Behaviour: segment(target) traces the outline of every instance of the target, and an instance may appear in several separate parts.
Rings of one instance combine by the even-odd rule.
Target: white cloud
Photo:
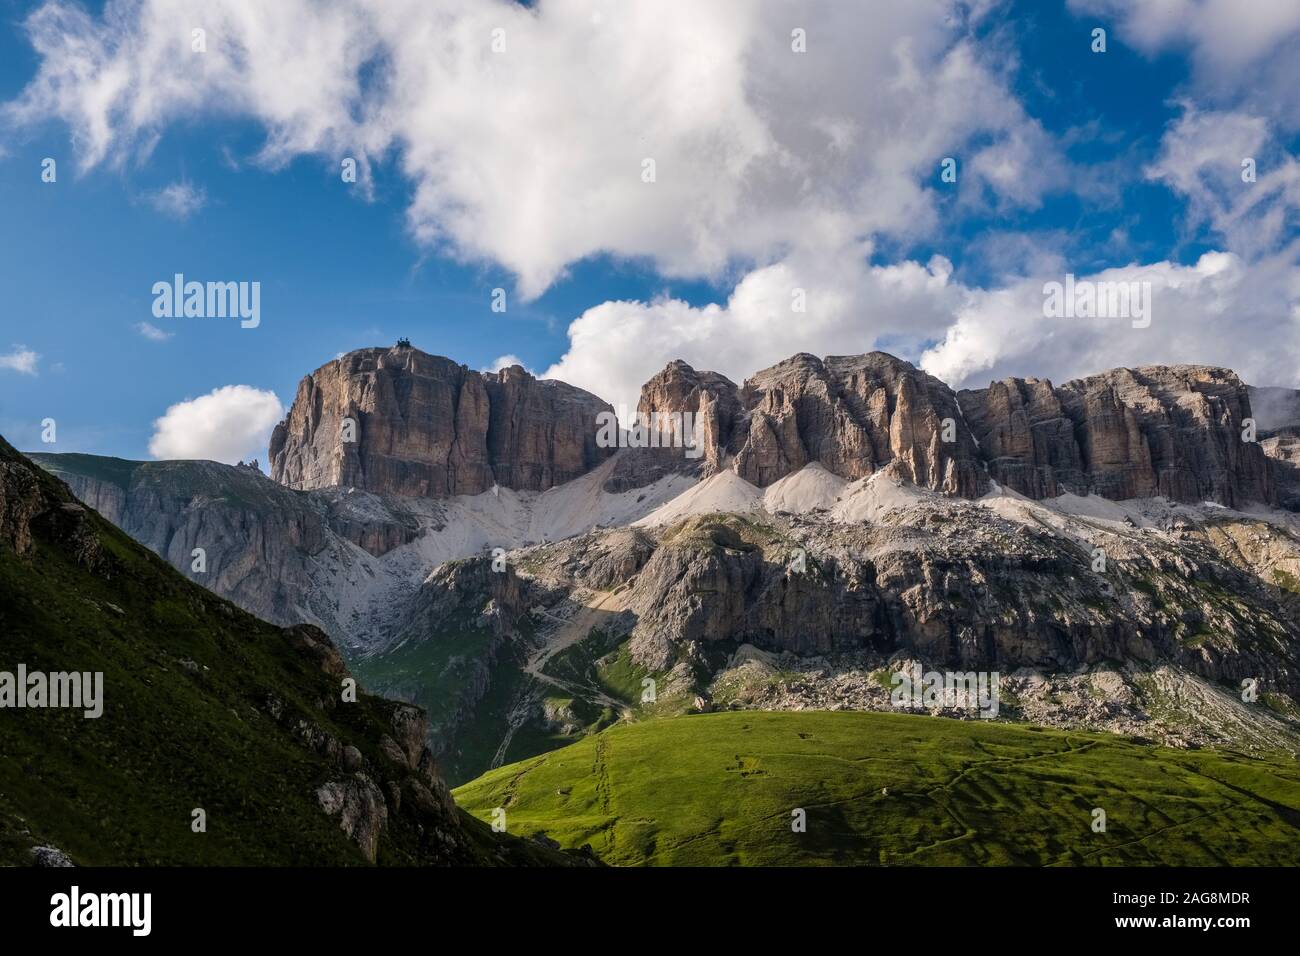
[[[162,342],[171,338],[174,333],[168,332],[150,323],[144,321],[137,323],[134,327],[138,334],[147,339],[154,342]]]
[[[1159,180],[1188,199],[1188,213],[1192,226],[1207,224],[1223,237],[1229,249],[1250,258],[1275,250],[1296,234],[1296,222],[1300,207],[1300,162],[1276,146],[1269,123],[1264,117],[1232,111],[1200,111],[1187,102],[1179,119],[1164,133],[1158,158],[1146,171],[1148,178]],[[1243,180],[1243,161],[1254,161],[1256,181]]]
[[[797,256],[751,272],[736,286],[726,303],[696,307],[677,299],[607,302],[588,310],[569,326],[569,351],[543,374],[583,387],[618,406],[636,407],[641,384],[672,360],[681,358],[697,368],[719,371],[739,383],[750,374],[802,350],[819,354],[848,354],[880,348],[908,357],[919,355],[925,345],[943,335],[968,291],[951,279],[951,263],[937,256],[926,266],[912,261],[872,268],[863,264],[869,248]],[[806,311],[795,311],[801,291]]]
[[[976,387],[1007,375],[1048,377],[1057,382],[1119,366],[1186,363],[1232,367],[1250,384],[1300,387],[1300,369],[1294,357],[1300,353],[1300,272],[1295,268],[1296,246],[1278,255],[1250,262],[1228,252],[1207,252],[1191,267],[1165,261],[1113,269],[1077,278],[1098,281],[1151,281],[1152,295],[1151,327],[1133,328],[1131,319],[1044,318],[1043,281],[1064,281],[1062,274],[1028,279],[1005,289],[970,294],[942,341],[922,355],[921,366],[954,386]]]
[[[1131,319],[1045,319],[1043,282],[1064,280],[1064,273],[1044,271],[992,291],[967,287],[953,279],[949,262],[938,256],[926,267],[914,262],[866,268],[853,256],[784,262],[747,274],[725,303],[696,307],[672,298],[648,302],[607,302],[588,310],[570,325],[568,352],[544,374],[590,390],[615,404],[635,409],[641,384],[674,358],[725,374],[736,382],[795,353],[850,354],[878,348],[906,358],[955,387],[979,387],[1004,376],[1041,376],[1059,382],[1118,366],[1187,363],[1232,367],[1249,383],[1300,387],[1300,271],[1294,266],[1299,241],[1279,254],[1249,262],[1230,252],[1207,253],[1192,267],[1162,261],[1133,265],[1077,278],[1095,281],[1148,281],[1152,283],[1151,326],[1133,329]],[[792,312],[792,290],[806,289],[807,313]]]
[[[1179,45],[1191,46],[1195,57],[1206,67],[1239,67],[1257,60],[1283,44],[1300,29],[1300,7],[1291,0],[1251,0],[1247,6],[1239,0],[1069,0],[1069,6],[1078,12],[1096,14],[1113,18],[1119,21],[1123,43],[1152,54]]]
[[[1279,154],[1277,130],[1300,129],[1300,83],[1296,82],[1297,5],[1291,0],[1261,0],[1243,15],[1236,0],[1070,0],[1073,10],[1108,17],[1113,39],[1151,53],[1187,47],[1196,65],[1188,92],[1213,98],[1211,107],[1185,108],[1146,174],[1188,198],[1192,218],[1221,234],[1220,252],[1188,267],[1162,261],[1117,271],[1153,274],[1160,286],[1152,329],[1043,322],[1041,283],[1061,278],[1060,237],[985,235],[971,243],[1007,277],[1005,289],[975,290],[955,280],[946,259],[867,266],[881,239],[919,241],[953,234],[964,214],[1034,209],[1052,190],[1103,188],[1102,176],[1072,167],[1010,89],[1015,58],[995,40],[973,40],[967,25],[1003,9],[991,0],[879,0],[864,17],[860,5],[839,0],[622,0],[593,17],[589,0],[278,0],[110,0],[101,18],[63,0],[46,0],[25,24],[40,59],[39,73],[7,111],[21,124],[58,118],[70,126],[83,168],[139,158],[170,124],[215,116],[253,119],[267,131],[258,162],[275,167],[307,153],[336,168],[341,156],[356,157],[364,187],[373,160],[391,160],[410,182],[409,229],[425,247],[509,268],[525,298],[540,293],[574,263],[599,252],[647,261],[665,277],[739,278],[726,302],[697,308],[676,299],[598,304],[571,322],[568,352],[545,373],[634,406],[641,383],[674,357],[738,378],[797,352],[844,353],[879,347],[918,361],[958,385],[1001,374],[1076,375],[1121,363],[1187,360],[1236,365],[1252,382],[1294,383],[1298,293],[1293,229],[1295,164]],[[1233,192],[1243,148],[1272,153],[1251,192]],[[958,201],[946,203],[937,169],[947,155],[959,160]],[[190,29],[201,22],[207,32],[207,53],[189,52]],[[790,30],[807,29],[807,53],[791,52]],[[791,312],[793,289],[806,289],[807,312]],[[657,180],[642,182],[643,159],[655,159]],[[491,51],[495,29],[504,29],[505,53]]]
[[[634,408],[641,383],[675,357],[739,380],[799,350],[828,354],[880,348],[914,361],[954,386],[976,386],[1006,375],[1047,376],[1059,381],[1121,365],[1181,362],[1226,365],[1256,384],[1300,385],[1300,239],[1296,239],[1296,212],[1300,207],[1300,165],[1279,148],[1267,117],[1239,111],[1201,111],[1187,100],[1145,175],[1188,199],[1188,226],[1219,234],[1218,250],[1187,266],[1163,259],[1078,278],[1152,281],[1154,299],[1152,328],[1133,329],[1130,320],[1048,320],[1043,317],[1043,282],[1064,280],[1067,267],[1061,235],[989,233],[973,238],[969,248],[997,272],[1003,287],[976,289],[954,282],[944,261],[865,267],[866,251],[837,245],[834,229],[820,255],[807,243],[783,260],[748,273],[725,303],[696,309],[679,300],[604,303],[583,313],[569,328],[568,353],[546,372]],[[1051,183],[1036,185],[1016,170],[1041,148],[1025,139],[1038,134],[1028,127],[979,152],[962,166],[994,184],[987,202],[1031,204]],[[809,289],[809,311],[802,316],[789,310],[789,295],[794,285]],[[1242,182],[1242,159],[1257,159],[1258,182]],[[1118,233],[1115,249],[1128,244]]]
[[[176,220],[186,220],[203,208],[207,201],[206,193],[202,188],[196,187],[187,181],[178,181],[147,195],[147,201],[157,211]]]
[[[206,395],[173,404],[154,424],[154,432],[149,444],[149,452],[155,459],[208,459],[231,464],[250,457],[264,457],[271,430],[284,417],[285,409],[274,393],[244,385],[230,385],[215,389]]]
[[[6,369],[29,375],[36,375],[39,354],[23,345],[14,345],[8,353],[0,354],[0,369]]]
[[[1008,89],[1004,52],[974,44],[966,25],[991,9],[950,0],[879,0],[865,17],[857,4],[812,0],[795,7],[784,0],[622,0],[594,18],[588,0],[547,0],[531,7],[503,0],[110,0],[102,18],[62,0],[48,0],[25,21],[41,67],[9,112],[20,123],[57,117],[71,126],[83,168],[149,151],[166,125],[209,114],[253,117],[267,130],[260,161],[274,166],[310,152],[335,165],[341,156],[356,157],[364,186],[372,160],[393,152],[413,187],[407,225],[421,243],[469,259],[491,260],[512,271],[525,298],[539,294],[572,263],[597,253],[649,258],[666,276],[720,276],[738,264],[762,266],[800,248],[850,244],[874,232],[914,238],[938,229],[938,161],[958,157],[966,200],[1001,207],[1035,205],[1045,191],[1063,185],[1068,166]],[[206,31],[207,53],[189,51],[190,30],[200,22]],[[807,53],[792,53],[790,33],[796,25],[807,29]],[[655,160],[656,182],[642,182],[642,162]],[[492,52],[493,30],[504,30],[505,52]]]
[[[521,358],[513,354],[506,354],[498,357],[489,365],[481,369],[480,372],[492,373],[496,373],[513,365],[517,365],[531,371]]]

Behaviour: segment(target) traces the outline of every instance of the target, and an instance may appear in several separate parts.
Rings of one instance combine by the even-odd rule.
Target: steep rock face
[[[345,495],[335,490],[306,493],[292,491],[253,470],[202,461],[122,462],[112,471],[85,455],[34,455],[34,460],[64,481],[80,499],[187,576],[265,620],[284,625],[313,621],[339,639],[347,638],[347,626],[338,613],[337,581],[327,569],[353,567],[363,558],[350,544],[376,557],[413,540],[424,531],[415,517],[360,493]],[[195,566],[195,549],[202,549],[201,571]]]
[[[1250,398],[1259,431],[1260,446],[1273,465],[1278,494],[1278,503],[1289,510],[1300,511],[1300,390],[1283,388],[1250,388]]]
[[[617,493],[646,485],[672,472],[711,475],[727,466],[729,435],[746,414],[741,406],[738,387],[723,375],[708,371],[697,371],[681,360],[675,360],[644,384],[636,411],[638,427],[646,430],[646,436],[623,451],[604,487],[608,492]]]
[[[699,456],[713,473],[724,466],[730,437],[745,415],[737,386],[724,376],[713,372],[696,370],[680,360],[672,363],[643,386],[638,412],[648,416],[655,414],[689,413],[695,417],[695,439],[703,446]]]
[[[993,479],[1033,498],[1053,497],[1067,490],[1082,491],[1086,484],[1080,449],[1074,437],[1074,424],[1066,415],[1049,380],[1030,379],[1009,379],[993,383],[981,393],[961,392],[959,399],[967,421],[979,440],[981,454]]]
[[[482,493],[495,483],[522,490],[542,490],[582,475],[614,450],[596,447],[597,415],[610,407],[592,395],[562,383],[536,380],[517,365],[490,376],[412,348],[357,350],[323,366],[301,381],[288,417],[273,431],[269,449],[273,479],[294,488],[356,487],[379,493],[423,497]],[[344,441],[347,422],[353,423],[354,440]]]
[[[739,389],[717,373],[698,372],[681,362],[673,363],[643,388],[641,411],[691,412],[699,416],[704,459],[710,472],[729,466],[751,483],[762,488],[816,461],[842,478],[859,479],[881,469],[925,488],[973,498],[986,487],[974,441],[951,390],[938,380],[889,355],[877,352],[858,356],[832,356],[824,360],[802,353],[754,375]]]
[[[1205,366],[1153,366],[1134,369],[1117,369],[1055,387],[1044,379],[1007,379],[980,390],[965,390],[957,397],[976,436],[993,479],[1031,498],[1041,498],[1069,492],[1121,499],[1161,496],[1184,503],[1208,500],[1233,507],[1249,501],[1277,502],[1274,472],[1259,444],[1242,440],[1243,421],[1252,416],[1248,388],[1229,370]]]
[[[632,636],[631,651],[638,662],[658,671],[671,666],[679,646],[689,642],[746,641],[760,647],[789,650],[799,654],[818,654],[872,645],[873,624],[881,610],[873,585],[871,568],[859,561],[840,562],[831,556],[799,571],[765,553],[763,543],[752,541],[752,529],[744,523],[706,516],[690,519],[668,535],[636,577],[629,606],[638,617]]]
[[[572,480],[586,473],[612,454],[615,449],[598,447],[599,414],[613,411],[609,405],[589,393],[559,381],[536,379],[519,366],[510,366],[493,375],[484,375],[489,407],[489,424],[486,440],[491,474],[500,485],[514,489],[541,491]]]
[[[1255,678],[1290,695],[1300,692],[1300,623],[1293,583],[1300,565],[1300,535],[1249,518],[1222,518],[1215,509],[1200,509],[1206,519],[1173,518],[1160,534],[1116,524],[1109,531],[1085,518],[1070,530],[1087,532],[1108,557],[1104,571],[1095,570],[1091,550],[1034,518],[1008,520],[977,504],[930,497],[888,515],[879,523],[847,526],[819,513],[806,516],[701,515],[664,528],[649,559],[628,583],[629,647],[633,662],[655,673],[702,661],[738,644],[799,656],[862,653],[884,657],[899,653],[947,666],[1008,672],[1024,667],[1055,671],[1122,661],[1147,667],[1169,663],[1215,682]],[[551,556],[531,555],[549,581],[571,578],[577,587],[591,587],[591,572],[558,543]],[[583,542],[582,551],[600,550],[599,543]]]
[[[489,411],[486,389],[481,376],[456,363],[412,349],[366,349],[350,353],[319,368],[301,381],[288,417],[274,429],[269,449],[273,479],[296,489],[347,486],[414,496],[476,494],[491,486],[486,440]],[[345,441],[345,424],[349,419],[356,433]]]

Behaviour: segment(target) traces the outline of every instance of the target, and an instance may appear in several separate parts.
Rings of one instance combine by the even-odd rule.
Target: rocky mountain
[[[888,674],[906,662],[1004,673],[1014,719],[1146,734],[1170,743],[1296,749],[1300,569],[1300,416],[1291,390],[1249,389],[1230,371],[1201,365],[1119,369],[1063,384],[1016,378],[960,393],[893,356],[794,357],[736,383],[675,361],[644,385],[638,412],[671,440],[646,443],[627,433],[618,452],[596,441],[603,401],[512,368],[490,376],[412,349],[368,349],[342,357],[307,377],[271,444],[274,479],[212,463],[131,463],[77,456],[39,456],[79,494],[190,577],[277,623],[314,622],[332,635],[367,687],[420,704],[430,712],[428,743],[456,782],[624,719],[726,707],[888,708]],[[1240,682],[1253,681],[1268,706],[1245,706]],[[189,570],[195,547],[207,549],[207,577]],[[345,418],[357,423],[356,442],[339,442]],[[659,688],[653,701],[642,700],[644,680]]]
[[[1300,415],[1291,389],[1249,389],[1232,371],[1208,366],[1163,366],[1113,370],[1057,386],[1043,379],[1010,379],[958,393],[905,362],[882,353],[818,359],[804,353],[754,375],[741,387],[715,372],[701,372],[675,361],[644,385],[638,411],[644,416],[694,415],[701,447],[693,457],[679,450],[635,449],[618,462],[612,488],[651,482],[673,469],[707,476],[729,468],[755,487],[765,487],[814,462],[851,481],[880,471],[919,487],[973,499],[987,492],[990,480],[1034,499],[1093,494],[1116,500],[1157,497],[1190,503],[1212,501],[1232,508],[1252,502],[1295,508],[1300,484]],[[1252,399],[1263,406],[1256,437],[1248,437],[1246,423],[1253,420]]]
[[[390,643],[423,579],[441,563],[496,547],[512,549],[642,517],[691,484],[685,476],[668,476],[658,486],[611,493],[603,490],[615,462],[609,461],[583,477],[540,493],[500,488],[480,495],[438,499],[376,494],[347,487],[294,491],[253,470],[206,461],[137,462],[77,454],[32,453],[31,459],[67,483],[76,495],[185,575],[265,620],[282,625],[310,623],[323,628],[351,660]]]
[[[551,734],[531,746],[542,750],[582,736],[621,714],[633,720],[698,710],[745,708],[890,710],[890,675],[916,661],[927,670],[1001,673],[1004,717],[1051,725],[1112,730],[1181,745],[1300,751],[1300,523],[1279,513],[1269,520],[1213,506],[1154,501],[1114,505],[1040,502],[1002,493],[975,503],[905,486],[880,476],[784,498],[785,507],[699,512],[658,523],[654,514],[630,529],[608,529],[511,553],[501,574],[488,574],[486,558],[472,577],[431,577],[421,590],[424,608],[454,599],[459,622],[479,620],[483,636],[502,634],[544,663],[531,671],[536,682],[517,688],[512,712],[492,714],[500,735]],[[439,640],[435,615],[409,635],[427,648]],[[647,680],[657,688],[652,703],[641,696]],[[455,733],[439,745],[456,751]]]
[[[1054,387],[1049,380],[1007,379],[980,390],[962,391],[957,397],[979,442],[989,473],[996,481],[1032,498],[1050,498],[1065,492],[1125,499],[1159,496],[1182,502],[1214,501],[1232,507],[1248,502],[1277,503],[1278,497],[1273,467],[1258,442],[1243,439],[1243,423],[1252,417],[1249,390],[1232,371],[1206,366],[1177,366],[1114,370]]]
[[[597,444],[598,414],[611,408],[593,395],[560,382],[536,379],[517,365],[489,375],[409,347],[356,350],[319,368],[300,382],[289,416],[274,429],[269,449],[272,478],[297,490],[342,487],[417,497],[479,494],[497,485],[520,490],[542,491],[581,476],[614,452]]]
[[[30,702],[21,710],[7,699],[0,725],[0,863],[25,864],[53,857],[82,865],[574,864],[582,861],[534,842],[497,833],[457,809],[428,748],[425,715],[409,705],[348,691],[348,667],[323,631],[306,624],[284,629],[262,622],[209,591],[196,586],[75,498],[65,485],[0,441],[0,671],[28,675],[19,690]],[[30,706],[33,675],[53,689],[56,674],[98,675],[97,714],[79,707]]]
[[[1202,365],[1117,369],[1057,386],[1040,379],[1009,379],[960,393],[902,360],[879,352],[856,356],[794,356],[736,385],[724,376],[675,361],[644,385],[638,411],[645,421],[685,416],[695,448],[665,439],[663,448],[630,448],[604,483],[610,494],[646,486],[673,472],[708,477],[726,468],[761,489],[814,462],[850,481],[881,471],[920,487],[968,498],[979,498],[993,480],[1031,498],[1094,494],[1117,500],[1159,496],[1182,502],[1287,504],[1293,500],[1295,444],[1261,422],[1262,440],[1244,440],[1244,423],[1252,417],[1252,393],[1231,370]],[[586,475],[614,453],[598,440],[601,414],[613,410],[595,396],[555,381],[537,380],[516,365],[491,375],[406,347],[357,351],[330,362],[302,380],[289,415],[275,430],[270,449],[272,478],[292,489],[354,488],[390,496],[439,497],[480,494],[496,486],[538,492]],[[1255,390],[1254,397],[1268,396],[1267,422],[1300,419],[1281,390]]]
[[[644,386],[638,410],[646,415],[688,413],[698,416],[704,461],[711,473],[728,466],[752,485],[765,487],[815,461],[836,475],[855,480],[881,470],[922,487],[976,498],[987,487],[972,434],[964,422],[953,392],[944,383],[883,352],[857,356],[832,356],[823,360],[804,353],[757,373],[739,387],[715,372],[698,372],[683,362],[674,362]]]

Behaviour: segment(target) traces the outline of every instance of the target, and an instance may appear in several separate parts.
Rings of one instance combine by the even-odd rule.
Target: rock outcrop
[[[819,654],[864,646],[882,609],[874,588],[874,571],[864,562],[827,556],[808,567],[792,570],[787,549],[750,524],[717,516],[694,517],[669,531],[634,581],[629,606],[637,616],[631,647],[634,659],[653,670],[665,670],[673,664],[681,645],[694,642],[751,641],[763,646],[778,646],[798,654]]]
[[[1216,508],[1152,503],[1152,525],[1138,530],[1120,522],[1098,522],[1027,504],[1006,518],[992,509],[957,499],[918,495],[867,524],[845,524],[826,511],[786,516],[759,513],[695,515],[660,530],[653,551],[626,583],[628,648],[633,662],[658,676],[685,666],[705,674],[715,667],[719,650],[747,644],[767,652],[827,658],[858,653],[880,661],[900,653],[938,666],[1010,672],[1024,667],[1056,672],[1123,662],[1149,667],[1170,664],[1209,681],[1238,683],[1249,677],[1292,696],[1300,692],[1300,672],[1293,650],[1300,645],[1300,534],[1290,518],[1276,525]],[[525,559],[533,581],[585,590],[610,581],[585,555],[605,550],[606,530],[584,540],[529,549]],[[1107,559],[1099,571],[1092,548],[1101,548]]]
[[[646,414],[692,413],[698,417],[697,431],[707,474],[729,466],[750,483],[762,488],[816,461],[833,473],[854,480],[882,470],[922,487],[964,497],[977,497],[987,487],[974,441],[951,390],[943,383],[906,362],[877,351],[864,355],[819,358],[803,353],[755,374],[739,388],[718,373],[698,372],[682,362],[672,363],[644,387],[639,410]]]
[[[597,445],[598,414],[613,409],[593,395],[558,381],[538,380],[516,365],[489,375],[413,348],[357,350],[326,364],[302,380],[287,418],[274,429],[269,448],[272,478],[298,490],[343,486],[385,494],[425,497],[483,493],[495,484],[520,490],[543,490],[583,475],[614,451]]]
[[[674,361],[644,386],[639,411],[646,415],[679,413],[697,416],[696,435],[704,447],[694,463],[679,450],[644,450],[618,464],[619,488],[653,480],[669,469],[701,468],[706,475],[730,467],[750,483],[762,488],[814,462],[851,481],[882,470],[918,486],[960,497],[977,497],[986,490],[988,478],[1037,500],[1068,492],[1120,499],[1160,496],[1187,502],[1207,500],[1233,507],[1245,503],[1291,501],[1293,493],[1278,494],[1284,476],[1268,457],[1287,463],[1293,450],[1288,432],[1265,434],[1266,446],[1243,439],[1243,426],[1252,413],[1252,392],[1229,370],[1206,366],[1159,366],[1114,370],[1057,386],[1042,378],[1010,379],[958,393],[902,360],[878,353],[821,359],[802,353],[754,375],[739,388],[723,376]],[[1267,396],[1271,418],[1299,417],[1289,390],[1254,390]]]
[[[1274,472],[1261,445],[1243,438],[1243,422],[1251,417],[1251,400],[1247,388],[1232,371],[1208,366],[1157,366],[1114,370],[1054,387],[1048,380],[1009,378],[983,389],[963,391],[957,396],[994,480],[1034,499],[1070,492],[1123,499],[1159,496],[1182,502],[1212,501],[1232,508],[1248,502],[1277,502]]]
[[[882,471],[920,487],[958,497],[977,498],[988,489],[988,478],[1037,500],[1068,492],[1122,499],[1159,496],[1186,502],[1207,500],[1234,507],[1247,502],[1288,503],[1300,494],[1291,485],[1293,445],[1289,433],[1265,435],[1266,447],[1243,439],[1244,422],[1251,418],[1252,394],[1232,371],[1208,366],[1156,366],[1110,371],[1057,386],[1042,378],[1008,379],[959,394],[911,364],[881,352],[852,356],[795,355],[736,384],[724,376],[676,360],[644,384],[638,410],[643,440],[632,440],[603,483],[612,494],[647,485],[674,471],[709,476],[727,468],[761,489],[814,462],[851,481]],[[615,451],[600,439],[602,414],[613,410],[599,398],[560,382],[536,379],[516,365],[490,375],[408,347],[351,352],[303,379],[288,417],[275,429],[270,446],[272,477],[294,489],[350,487],[399,496],[430,497],[481,493],[494,486],[541,491],[567,482],[596,467]],[[1288,415],[1287,390],[1256,390],[1256,397]],[[109,489],[101,503],[109,512],[120,506]],[[398,540],[383,539],[370,546],[391,548]]]

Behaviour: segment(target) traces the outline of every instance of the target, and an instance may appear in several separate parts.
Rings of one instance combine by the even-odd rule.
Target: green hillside
[[[622,865],[797,865],[801,864],[1008,865],[1300,864],[1300,765],[1285,759],[1260,760],[1225,752],[1171,750],[1110,736],[889,713],[732,712],[663,719],[616,727],[559,750],[497,769],[453,792],[460,806],[487,820],[495,807],[505,807],[509,831],[526,835],[541,830],[567,848],[589,844],[603,862]],[[792,832],[792,810],[806,810],[806,833]],[[1106,811],[1106,832],[1092,832],[1094,807]]]
[[[367,862],[358,845],[323,808],[317,792],[324,785],[352,786],[354,794],[381,794],[358,815],[379,819],[376,860],[379,864],[571,863],[533,842],[502,838],[430,794],[436,786],[393,741],[406,718],[397,703],[362,694],[355,703],[342,702],[343,662],[315,628],[285,630],[263,622],[190,581],[72,497],[64,484],[20,456],[0,438],[0,670],[103,672],[103,716],[86,720],[82,710],[0,708],[0,865],[31,863],[31,846],[55,845],[79,865],[349,865]],[[207,832],[191,830],[193,809],[206,811]]]

